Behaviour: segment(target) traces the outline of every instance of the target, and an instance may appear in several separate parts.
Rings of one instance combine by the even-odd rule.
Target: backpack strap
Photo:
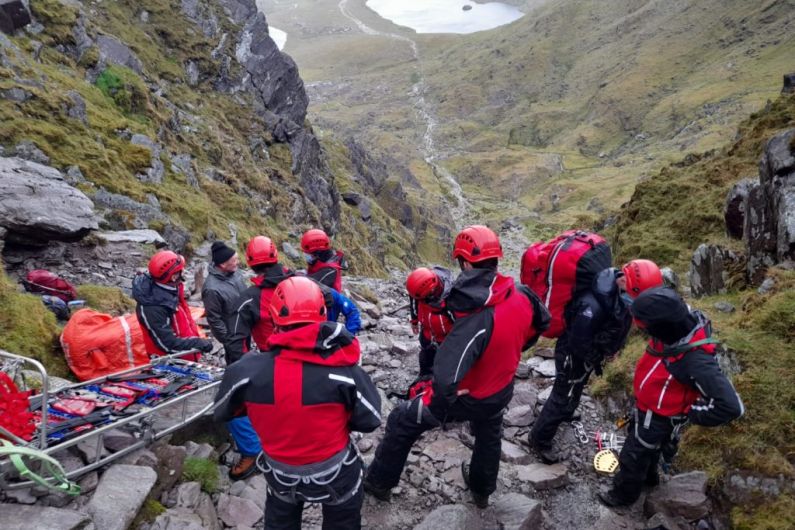
[[[665,349],[664,352],[659,352],[652,349],[651,346],[647,346],[646,351],[651,355],[659,357],[663,353],[667,356],[673,356],[688,352],[697,349],[701,346],[713,344],[716,345],[722,343],[718,340],[710,337],[686,344]]]

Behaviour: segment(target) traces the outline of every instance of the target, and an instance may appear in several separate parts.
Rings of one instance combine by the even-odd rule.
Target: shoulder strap
[[[664,349],[665,356],[672,356],[691,351],[705,345],[716,344],[714,345],[721,344],[719,340],[712,338],[706,338],[694,342]],[[659,357],[661,352],[658,352],[652,349],[651,346],[647,346],[646,353]]]

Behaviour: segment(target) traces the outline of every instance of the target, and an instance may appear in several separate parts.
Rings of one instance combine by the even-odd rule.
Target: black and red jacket
[[[323,322],[272,335],[269,341],[269,351],[246,354],[243,359],[227,368],[216,398],[217,407],[214,414],[216,421],[226,421],[240,415],[247,414],[262,443],[263,451],[269,458],[288,465],[303,465],[321,462],[341,451],[349,442],[351,431],[373,432],[381,423],[379,394],[369,377],[358,365],[360,350],[358,340],[349,333],[341,323]]]
[[[260,350],[266,349],[268,340],[273,331],[273,324],[269,309],[270,300],[277,285],[283,280],[292,276],[294,272],[277,263],[267,268],[265,272],[251,280],[254,285],[243,291],[234,306],[236,311],[229,317],[229,339],[224,346],[228,365],[242,358],[243,354],[251,349],[251,338]]]
[[[347,270],[347,264],[344,258],[343,252],[329,250],[316,253],[317,260],[307,266],[307,275],[318,282],[334,289],[339,292],[342,292],[342,270]]]
[[[633,383],[637,407],[642,412],[650,411],[665,417],[685,416],[694,424],[709,426],[721,425],[739,417],[744,413],[744,407],[738,394],[719,368],[715,354],[716,344],[695,344],[710,337],[709,322],[700,312],[695,311],[691,314],[699,321],[695,328],[676,344],[666,345],[655,339],[650,340],[646,351],[637,363]]]
[[[419,326],[422,338],[428,343],[436,345],[440,344],[452,329],[454,322],[454,318],[452,314],[447,308],[445,299],[452,286],[452,278],[449,270],[441,267],[432,268],[442,282],[443,289],[438,301],[432,302],[427,302],[410,299],[411,324]]]
[[[472,400],[509,401],[512,394],[514,376],[521,358],[521,352],[533,343],[539,334],[534,327],[534,308],[533,297],[537,299],[527,287],[515,284],[512,278],[487,269],[476,269],[461,272],[447,298],[447,306],[456,316],[455,325],[437,351],[434,363],[433,396],[428,407],[435,417],[441,419],[446,415],[446,410],[457,398],[457,391],[469,391],[462,399]]]

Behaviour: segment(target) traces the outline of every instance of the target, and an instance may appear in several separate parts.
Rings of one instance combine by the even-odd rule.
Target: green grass
[[[157,517],[167,511],[166,507],[156,500],[151,498],[147,498],[140,509],[133,522],[131,523],[130,528],[138,528],[143,524],[150,524],[154,522]]]
[[[135,302],[118,288],[98,285],[85,284],[77,287],[78,298],[86,301],[87,306],[98,311],[115,315],[132,312],[135,308]]]
[[[200,483],[203,491],[211,494],[217,491],[219,478],[217,463],[210,459],[189,457],[184,460],[182,476],[184,481],[195,481]]]

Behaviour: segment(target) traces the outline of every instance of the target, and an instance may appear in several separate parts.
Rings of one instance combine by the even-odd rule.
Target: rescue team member
[[[636,325],[651,337],[645,353],[637,363],[633,382],[636,405],[633,417],[628,425],[628,435],[619,457],[620,466],[611,490],[598,494],[602,502],[610,506],[629,505],[639,498],[643,484],[653,486],[659,483],[658,464],[661,453],[670,461],[676,451],[680,429],[687,423],[711,427],[723,425],[742,416],[744,412],[743,403],[730,382],[720,370],[715,355],[716,341],[711,338],[711,324],[701,312],[691,311],[676,292],[668,288],[655,288],[641,292],[630,308]]]
[[[222,241],[217,241],[212,244],[211,251],[211,266],[201,292],[206,315],[213,337],[223,345],[228,341],[228,316],[232,314],[236,308],[234,304],[246,287],[243,277],[238,268],[239,259],[236,252]]]
[[[215,420],[225,421],[241,413],[247,413],[262,441],[263,451],[258,460],[269,486],[265,510],[265,529],[296,529],[301,527],[302,510],[306,502],[322,503],[324,529],[361,529],[362,483],[362,462],[350,439],[351,431],[372,432],[380,425],[380,397],[368,375],[357,365],[360,355],[359,343],[341,324],[328,321],[322,292],[317,284],[305,277],[292,277],[280,283],[274,291],[269,307],[275,328],[264,353],[254,352],[227,368],[216,399]]]
[[[438,349],[433,366],[433,384],[427,386],[425,392],[395,408],[388,418],[384,437],[378,448],[365,480],[365,490],[381,500],[389,500],[392,488],[397,485],[410,449],[423,432],[440,426],[449,421],[470,421],[475,439],[471,462],[462,466],[462,474],[478,507],[487,507],[489,495],[495,491],[500,459],[503,411],[512,398],[514,376],[523,350],[535,342],[540,332],[534,325],[540,315],[548,315],[537,297],[524,286],[517,286],[513,279],[497,272],[498,261],[503,255],[498,236],[486,226],[471,226],[464,229],[456,238],[452,255],[462,270],[447,298],[447,306],[456,316],[455,325]]]
[[[228,325],[229,316],[234,313],[235,305],[240,295],[246,289],[242,276],[238,270],[238,258],[236,252],[221,241],[217,241],[211,246],[212,266],[202,290],[202,299],[204,303],[206,315],[214,337],[223,344],[227,343],[229,338]],[[234,440],[236,449],[241,455],[229,471],[230,480],[242,480],[256,472],[256,457],[261,450],[260,442],[248,418],[244,416],[232,420],[226,424]]]
[[[600,376],[604,361],[617,353],[624,345],[631,326],[631,319],[628,309],[630,301],[645,289],[662,285],[662,275],[656,264],[647,260],[635,260],[628,263],[619,272],[610,267],[597,274],[591,290],[586,290],[572,300],[566,309],[566,329],[556,342],[555,353],[556,374],[551,395],[544,405],[529,435],[529,443],[544,463],[551,464],[559,461],[561,456],[553,446],[553,440],[560,424],[574,419],[584,389],[593,370]]]
[[[454,323],[452,315],[446,308],[445,299],[449,293],[452,286],[452,273],[448,269],[440,267],[427,268],[421,266],[410,273],[406,281],[406,288],[410,298],[411,324],[413,333],[419,334],[420,349],[419,358],[419,374],[420,378],[432,375],[434,358],[438,347],[452,328]]]
[[[347,270],[348,266],[341,251],[332,249],[329,237],[322,229],[310,229],[304,233],[301,239],[301,247],[307,263],[307,275],[321,283],[342,293],[342,270]]]
[[[133,279],[132,296],[136,302],[136,316],[141,327],[144,331],[143,336],[147,354],[158,356],[184,353],[187,359],[198,360],[197,351],[208,353],[214,348],[211,340],[200,338],[198,328],[192,317],[184,295],[183,272],[186,264],[183,257],[169,250],[162,250],[153,255],[148,264],[148,274],[139,274]]]

